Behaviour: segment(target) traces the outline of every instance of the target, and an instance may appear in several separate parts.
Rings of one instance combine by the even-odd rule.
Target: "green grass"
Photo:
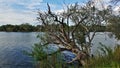
[[[30,52],[28,52],[24,51],[24,55],[25,54],[32,57],[35,61],[36,68],[76,68],[72,65],[68,66],[68,64],[64,62],[63,63],[62,56],[59,50],[50,54],[47,54],[45,51],[45,49],[49,48],[47,47],[48,45],[48,43],[43,44],[39,43],[37,44],[36,44],[32,47],[32,51]]]
[[[83,67],[86,68],[120,68],[120,45],[115,45],[117,46],[113,49],[102,44],[101,43],[101,47],[99,49],[100,52],[97,53],[99,54],[93,57],[88,60],[87,59],[87,64]],[[34,58],[36,62],[36,67],[39,68],[77,68],[72,65],[68,66],[68,64],[67,64],[61,60],[61,56],[60,52],[56,52],[49,55],[48,54],[44,52],[44,47],[45,49],[48,44],[46,43],[47,44],[42,44],[38,43],[40,44],[35,44],[32,49],[32,51],[27,53],[26,51],[26,54]],[[79,68],[81,67],[76,67]]]
[[[98,55],[92,58],[90,58],[90,59],[85,67],[88,68],[90,67],[95,68],[120,68],[120,46],[119,45],[115,45],[117,46],[113,49],[102,44],[101,43],[101,47],[99,49],[100,51]]]

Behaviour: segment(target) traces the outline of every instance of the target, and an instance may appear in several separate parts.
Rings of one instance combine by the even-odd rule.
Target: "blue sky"
[[[36,20],[37,12],[36,12],[39,8],[39,10],[43,10],[43,11],[47,10],[46,2],[47,3],[49,3],[52,9],[52,10],[57,12],[62,10],[64,4],[72,4],[77,2],[81,4],[86,2],[88,0],[0,0],[0,25],[10,24],[14,24],[29,23],[35,25],[39,23],[37,23],[38,21]],[[110,0],[105,0],[108,1]]]

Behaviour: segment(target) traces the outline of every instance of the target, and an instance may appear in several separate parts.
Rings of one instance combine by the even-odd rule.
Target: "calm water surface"
[[[31,58],[25,55],[24,55],[22,51],[24,50],[28,50],[28,51],[30,50],[32,45],[35,45],[33,44],[38,42],[38,41],[36,37],[37,33],[33,33],[29,32],[31,33],[16,32],[0,32],[0,68],[33,68],[32,62],[33,63]]]
[[[97,54],[98,52],[98,48],[101,47],[100,43],[102,43],[102,44],[107,46],[108,47],[112,48],[112,49],[116,46],[114,45],[120,44],[120,41],[116,39],[115,38],[114,34],[112,37],[108,36],[112,34],[109,32],[97,32],[92,42],[92,46],[91,51],[92,54]]]
[[[39,34],[38,33],[32,32],[24,33],[26,32],[0,32],[0,68],[34,68],[34,65],[31,63],[33,63],[32,61],[33,59],[25,55],[24,55],[22,51],[25,50],[31,51],[29,50],[31,50],[31,46],[33,46],[35,42],[36,44],[38,41],[39,40],[35,37]],[[116,44],[116,40],[117,41],[113,36],[113,38],[109,38],[106,34],[102,33],[100,33],[98,32],[93,41],[92,53],[94,54],[99,46],[99,42],[101,42],[106,45],[111,47],[115,47],[112,45]]]

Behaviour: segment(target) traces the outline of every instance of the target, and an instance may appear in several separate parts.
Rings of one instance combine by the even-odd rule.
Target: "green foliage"
[[[44,44],[43,45],[41,44],[36,44],[33,46],[32,47],[32,51],[30,52],[24,51],[25,54],[32,57],[37,61],[39,61],[43,60],[47,58],[47,53],[43,50],[46,46],[48,43]]]
[[[53,52],[50,54],[45,51],[47,49],[48,49],[47,45],[48,47],[48,43],[44,44],[40,43],[39,44],[35,44],[32,48],[32,51],[30,52],[23,51],[25,52],[23,53],[29,56],[30,56],[35,59],[36,65],[37,68],[40,68],[38,67],[43,68],[63,68],[64,67],[65,68],[67,66],[66,63],[65,64],[62,60],[62,56],[59,51]]]
[[[9,24],[0,26],[0,31],[13,32],[29,32],[40,31],[40,28],[43,26],[36,25],[38,26],[33,26],[27,23],[19,25],[13,25]]]
[[[66,65],[60,60],[58,60],[58,58],[60,55],[60,53],[57,53],[51,56],[47,57],[47,59],[41,60],[38,64],[39,66],[37,67],[44,68],[64,68],[62,67]]]
[[[120,67],[120,45],[118,45],[113,49],[102,44],[101,45],[100,49],[99,47],[100,53],[96,56],[94,57],[89,60],[87,65],[85,66],[88,67],[92,67],[96,68],[100,67],[104,68],[105,67],[118,68]],[[102,53],[101,54],[101,52],[102,52]]]
[[[30,52],[24,51],[23,53],[31,57],[35,60],[35,64],[37,68],[62,68],[63,64],[60,58],[61,58],[60,55],[59,51],[54,52],[50,52],[49,54],[48,50],[49,52],[48,48],[49,49],[48,45],[50,45],[46,42],[47,36],[47,34],[43,34],[45,33],[39,35],[36,37],[41,39],[40,40],[41,42],[36,44],[35,43],[33,47],[32,45],[32,50]]]
[[[120,25],[120,15],[116,16],[113,16],[109,19],[108,30],[112,32],[113,32],[114,35],[115,33],[116,38],[119,39],[120,39],[120,27],[119,29]]]
[[[40,39],[40,43],[34,44],[34,46],[32,46],[32,50],[30,52],[24,51],[24,55],[25,54],[33,58],[35,61],[36,68],[74,68],[75,66],[74,65],[70,65],[70,66],[66,63],[63,61],[63,56],[60,52],[60,50],[54,51],[50,51],[49,48],[49,44],[46,40],[47,38],[47,34],[43,33],[39,35],[36,37]]]

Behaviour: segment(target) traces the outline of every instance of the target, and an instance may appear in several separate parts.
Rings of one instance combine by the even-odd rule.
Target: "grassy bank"
[[[115,49],[113,49],[102,44],[101,43],[101,47],[97,50],[99,50],[98,54],[93,57],[89,57],[91,58],[88,60],[87,59],[87,63],[83,68],[107,68],[105,67],[110,68],[120,68],[120,45],[115,45],[117,46],[113,48]],[[45,49],[44,45],[45,46],[48,44],[43,45],[41,44],[35,44],[37,45],[33,46],[33,49],[31,53],[28,53],[28,55],[33,57],[36,61],[37,62],[36,65],[37,68],[81,68],[80,66],[71,65],[66,63],[62,61],[62,57],[60,53],[58,52],[50,54],[49,55],[44,52],[43,49]]]
[[[97,67],[102,68],[107,68],[105,67],[110,68],[120,68],[120,46],[118,45],[113,49],[104,45],[103,44],[101,48],[100,46],[100,51],[97,56],[95,56],[89,60],[86,66],[88,68],[90,67],[95,68],[99,68]]]

